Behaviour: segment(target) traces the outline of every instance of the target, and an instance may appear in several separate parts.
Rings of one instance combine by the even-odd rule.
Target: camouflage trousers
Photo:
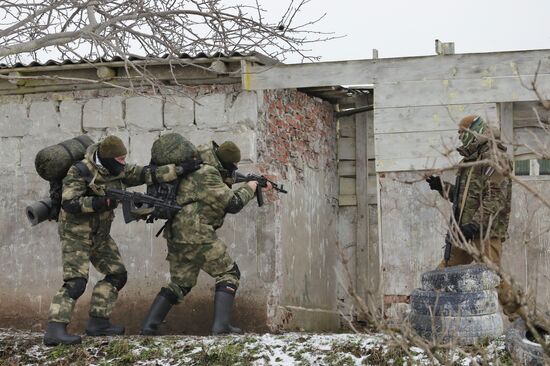
[[[238,287],[240,275],[234,261],[230,257],[227,252],[226,245],[219,239],[212,243],[200,244],[183,244],[167,240],[168,252],[167,259],[169,263],[171,280],[167,287],[177,296],[178,303],[182,301],[187,292],[181,289],[194,287],[201,269],[211,276],[215,278],[216,285],[223,283],[227,283]]]
[[[511,285],[506,280],[501,280],[499,287],[497,288],[499,300],[502,306],[504,312],[510,320],[514,320],[517,316],[520,305],[513,293]],[[502,249],[502,240],[498,238],[493,238],[485,241],[475,240],[472,243],[486,258],[494,264],[500,267],[501,263]],[[453,246],[448,266],[454,266],[468,264],[472,263],[474,259],[466,250]],[[437,268],[445,268],[445,261],[443,260]]]
[[[109,234],[99,234],[91,235],[91,239],[76,236],[72,233],[62,230],[60,225],[59,231],[62,247],[63,277],[64,281],[77,278],[88,279],[90,263],[101,273],[105,275],[113,275],[125,273],[126,271],[116,244]],[[91,299],[89,315],[96,317],[109,318],[118,296],[118,289],[112,284],[104,279],[94,286]],[[54,297],[50,306],[48,320],[52,322],[69,323],[76,301],[70,297],[66,287],[62,287]]]

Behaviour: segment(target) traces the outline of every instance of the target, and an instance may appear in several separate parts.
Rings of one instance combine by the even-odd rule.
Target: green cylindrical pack
[[[35,167],[38,174],[44,179],[50,181],[60,180],[64,178],[72,164],[83,159],[87,148],[95,142],[87,135],[82,135],[71,139],[67,140],[55,145],[49,146],[39,151],[35,158]]]

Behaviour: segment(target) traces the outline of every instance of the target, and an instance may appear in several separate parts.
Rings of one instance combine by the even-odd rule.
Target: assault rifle
[[[460,188],[460,178],[461,177],[457,176],[454,187],[452,209],[452,216],[450,220],[449,227],[445,239],[445,245],[444,256],[445,264],[447,267],[451,256],[452,244],[452,236],[455,231],[455,226],[453,221],[456,221],[456,225],[460,228],[460,206],[458,201]],[[468,192],[464,192],[465,195]]]
[[[138,192],[131,192],[123,190],[111,188],[107,188],[106,191],[106,196],[117,201],[122,202],[124,221],[128,223],[135,220],[137,221],[151,214],[156,209],[163,209],[175,213],[182,209],[182,206],[172,203],[164,201],[161,199]],[[147,218],[147,222],[152,222],[151,217]]]
[[[268,179],[264,175],[249,174],[245,175],[236,171],[233,174],[233,178],[235,183],[254,181],[258,182],[258,185],[256,191],[257,202],[259,207],[263,206],[264,202],[263,197],[262,188],[266,188],[268,183],[270,183],[273,189],[281,193],[288,193],[284,188],[282,184],[280,186],[276,183]]]

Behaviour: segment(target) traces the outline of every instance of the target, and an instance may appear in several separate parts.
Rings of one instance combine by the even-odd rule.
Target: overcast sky
[[[455,1],[439,0],[313,0],[306,7],[302,16],[312,17],[327,13],[326,17],[315,26],[319,30],[348,36],[312,46],[312,55],[321,56],[321,61],[372,58],[372,48],[379,49],[379,58],[435,54],[434,40],[439,39],[445,42],[455,42],[455,53],[466,53],[550,48],[550,0],[459,0]],[[299,57],[291,57],[286,63],[300,62]],[[268,10],[272,5],[270,0],[261,2]]]

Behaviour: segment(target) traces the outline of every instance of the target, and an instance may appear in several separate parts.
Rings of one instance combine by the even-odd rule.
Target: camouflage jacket
[[[512,185],[511,179],[495,170],[490,164],[479,164],[468,167],[459,167],[456,180],[459,186],[458,198],[458,211],[462,210],[460,225],[471,223],[475,224],[480,228],[482,237],[485,237],[489,229],[489,238],[499,238],[504,241],[507,237],[507,230],[510,216]],[[473,163],[477,161],[488,160],[495,163],[505,171],[511,172],[511,162],[506,153],[506,148],[500,144],[493,145],[489,142],[481,143],[476,153],[463,159],[461,163]],[[445,183],[443,195],[453,202],[455,195],[455,184]],[[465,197],[464,193],[469,175],[471,175],[468,190]]]
[[[90,171],[92,179],[89,185],[76,166],[72,166],[63,180],[62,197],[63,204],[70,200],[78,209],[79,213],[73,213],[61,210],[59,221],[62,230],[74,231],[75,234],[88,236],[92,231],[96,232],[100,225],[109,225],[114,217],[113,210],[103,210],[95,213],[92,204],[93,197],[105,195],[104,189],[109,188],[124,189],[122,188],[146,184],[153,184],[150,170],[136,164],[126,164],[123,172],[117,176],[112,176],[106,168],[96,163],[96,154],[98,147],[98,143],[88,147],[85,157],[82,161]],[[159,182],[171,181],[177,178],[175,165],[168,165],[157,168],[155,176]]]
[[[254,192],[247,184],[233,191],[225,182],[221,173],[225,171],[210,145],[204,145],[199,147],[200,154],[203,161],[201,168],[181,179],[178,187],[177,198],[177,203],[183,206],[182,210],[169,222],[164,233],[164,237],[176,243],[189,244],[198,244],[211,243],[217,239],[216,230],[223,225],[227,207],[232,199],[237,195],[244,207],[254,196]]]

